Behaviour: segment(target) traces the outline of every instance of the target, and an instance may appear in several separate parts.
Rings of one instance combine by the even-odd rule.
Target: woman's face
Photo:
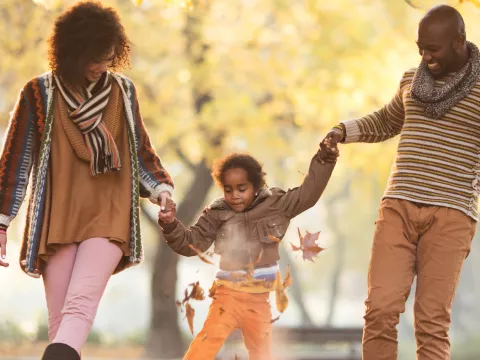
[[[114,59],[115,53],[113,47],[111,50],[99,59],[87,65],[85,72],[85,78],[90,82],[94,82],[98,80],[104,72],[106,72],[111,65]]]

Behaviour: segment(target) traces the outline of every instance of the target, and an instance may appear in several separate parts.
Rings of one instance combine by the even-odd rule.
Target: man
[[[418,360],[450,360],[449,328],[451,320],[451,307],[460,272],[469,251],[478,218],[477,206],[479,189],[478,180],[480,172],[480,59],[478,47],[466,40],[465,27],[462,17],[454,8],[444,5],[432,8],[419,23],[417,43],[422,60],[418,68],[406,72],[392,101],[379,110],[362,118],[343,122],[330,131],[322,142],[320,157],[327,162],[337,158],[337,143],[368,142],[381,142],[400,134],[400,140],[394,165],[379,211],[374,238],[369,271],[363,343],[363,360],[391,360],[397,358],[397,326],[415,276],[417,280],[414,310]]]

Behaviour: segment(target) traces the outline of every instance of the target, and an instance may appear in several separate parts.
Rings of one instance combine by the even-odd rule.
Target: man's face
[[[108,69],[112,64],[115,54],[113,47],[112,49],[99,59],[87,65],[85,72],[85,78],[90,82],[94,82],[100,79],[101,75],[108,70]]]
[[[451,72],[459,70],[461,63],[459,52],[459,41],[458,36],[454,37],[451,32],[448,32],[444,24],[420,24],[418,32],[417,44],[423,62],[427,64],[429,70],[435,77],[439,77]]]

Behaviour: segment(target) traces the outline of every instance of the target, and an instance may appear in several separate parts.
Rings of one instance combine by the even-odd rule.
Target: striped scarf
[[[102,115],[108,102],[110,93],[112,88],[112,82],[110,72],[105,72],[99,80],[82,89],[84,93],[80,92],[65,84],[55,75],[55,81],[62,96],[66,102],[69,110],[69,114],[72,120],[83,134],[86,146],[90,155],[90,169],[93,176],[110,171],[115,171],[121,168],[119,153],[113,137],[102,119]]]

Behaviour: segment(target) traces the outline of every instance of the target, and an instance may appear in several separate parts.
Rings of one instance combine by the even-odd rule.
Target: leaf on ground
[[[195,310],[188,302],[186,305],[186,316],[190,330],[193,336],[194,331],[193,328],[193,321],[195,314]]]
[[[213,261],[207,258],[207,256],[201,251],[194,246],[190,244],[188,244],[189,248],[196,252],[199,257],[203,262],[213,265],[215,265]]]
[[[318,253],[324,250],[324,248],[320,247],[316,242],[319,236],[320,232],[310,233],[307,231],[305,236],[302,235],[298,227],[298,233],[300,241],[300,247],[299,247],[291,243],[293,251],[302,251],[302,256],[304,260],[309,260],[314,262],[313,257],[317,257]]]
[[[293,284],[293,283],[290,270],[290,266],[288,265],[287,265],[285,277],[283,281],[283,287],[284,289]]]

